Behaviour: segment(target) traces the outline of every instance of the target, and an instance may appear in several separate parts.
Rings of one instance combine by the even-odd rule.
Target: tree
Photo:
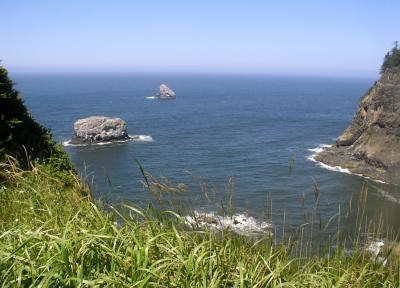
[[[387,69],[400,67],[400,50],[398,46],[398,41],[395,41],[394,44],[393,48],[385,55],[383,63],[381,67],[381,73],[382,73],[387,70]]]
[[[28,165],[28,156],[31,160],[36,159],[47,159],[55,150],[55,145],[52,140],[50,131],[42,126],[34,120],[32,116],[28,111],[18,92],[13,88],[14,84],[8,77],[8,72],[4,67],[0,66],[0,161],[3,162],[7,154],[16,158],[23,165]]]

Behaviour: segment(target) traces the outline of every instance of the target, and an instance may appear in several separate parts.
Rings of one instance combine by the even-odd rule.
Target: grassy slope
[[[3,164],[0,171],[6,181],[1,184],[0,193],[0,287],[53,287],[68,286],[161,287],[276,287],[280,286],[301,287],[399,287],[399,271],[370,262],[359,252],[350,257],[338,253],[328,258],[295,259],[289,256],[289,247],[274,245],[269,237],[254,244],[254,239],[231,234],[227,232],[215,233],[209,231],[197,232],[182,229],[179,217],[167,212],[126,208],[130,213],[120,214],[115,210],[105,210],[91,201],[85,185],[70,172],[54,173],[54,167],[39,164],[30,172],[19,171],[15,166]],[[115,222],[118,215],[119,225]]]

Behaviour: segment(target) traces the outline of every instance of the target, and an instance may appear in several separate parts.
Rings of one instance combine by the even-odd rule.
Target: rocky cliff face
[[[315,160],[319,161],[331,166],[340,166],[348,169],[354,173],[360,174],[378,180],[393,183],[400,183],[400,68],[388,69],[382,73],[381,77],[361,100],[356,114],[351,124],[338,139],[335,145],[326,149],[316,156]]]

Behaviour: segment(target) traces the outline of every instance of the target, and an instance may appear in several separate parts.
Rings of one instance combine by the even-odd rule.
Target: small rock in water
[[[216,215],[213,213],[207,213],[194,211],[194,215],[185,217],[186,223],[190,225],[207,227],[211,229],[221,230],[226,229],[230,230],[242,235],[250,235],[256,233],[271,233],[272,224],[258,221],[252,217],[242,214],[238,214],[230,216],[224,216]]]
[[[176,96],[175,92],[166,85],[165,84],[161,84],[160,87],[160,92],[156,96],[161,99],[169,99],[176,98]]]
[[[125,123],[122,119],[118,118],[113,118],[101,116],[94,116],[86,118],[77,120],[74,124],[75,137],[71,140],[71,144],[84,144],[97,143],[130,139],[130,138],[127,132]]]

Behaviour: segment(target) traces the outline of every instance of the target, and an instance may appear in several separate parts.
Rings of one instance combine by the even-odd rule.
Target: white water
[[[375,257],[379,255],[384,245],[384,241],[380,239],[376,240],[371,240],[366,248],[366,250],[375,256]]]
[[[192,226],[197,226],[207,227],[211,229],[220,230],[226,229],[242,235],[247,235],[255,233],[261,233],[270,232],[273,224],[263,221],[259,221],[254,218],[255,217],[247,216],[244,214],[237,214],[230,216],[221,216],[211,212],[208,213],[204,212],[195,211],[193,215],[185,217],[186,223]]]
[[[384,266],[386,266],[387,262],[387,260],[384,256],[383,258],[381,253],[385,245],[385,244],[384,240],[380,239],[371,239],[367,245],[366,247],[366,251],[368,251],[371,255],[372,260],[383,265]]]
[[[308,150],[312,152],[314,152],[316,153],[312,155],[312,157],[316,156],[316,155],[324,150],[324,149],[332,147],[332,145],[324,144],[320,144],[319,146],[315,148],[309,149]]]
[[[320,144],[319,146],[315,148],[309,149],[308,150],[314,153],[307,157],[307,159],[313,162],[314,162],[321,167],[328,170],[358,176],[373,181],[377,183],[386,184],[385,182],[380,180],[376,180],[364,175],[356,173],[352,173],[349,169],[341,167],[342,166],[331,166],[318,161],[315,158],[317,155],[327,148],[329,148],[333,145],[324,144]]]
[[[112,141],[102,142],[90,144],[71,144],[70,141],[72,140],[65,141],[63,142],[63,146],[83,146],[98,145],[96,146],[108,145],[116,143],[136,142],[152,142],[154,141],[152,137],[149,135],[129,135],[130,139],[124,140]]]

